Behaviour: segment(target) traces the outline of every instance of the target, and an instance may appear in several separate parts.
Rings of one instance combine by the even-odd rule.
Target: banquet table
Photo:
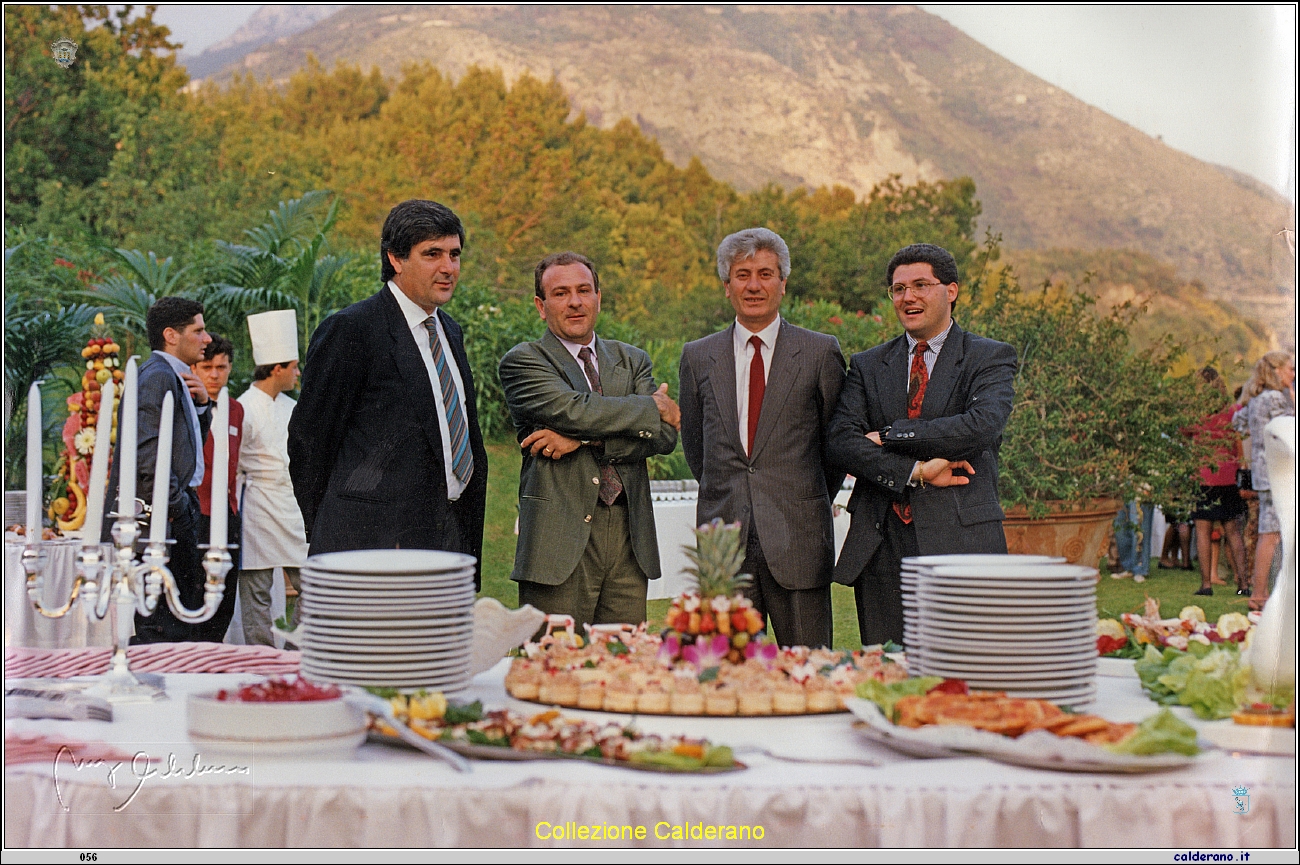
[[[848,714],[778,718],[695,718],[642,716],[635,723],[648,732],[697,734],[734,747],[748,770],[707,776],[650,773],[570,761],[475,762],[469,775],[405,748],[367,742],[351,760],[274,760],[251,753],[246,765],[197,758],[198,766],[224,765],[229,772],[193,772],[197,754],[186,738],[186,696],[253,679],[230,674],[172,674],[165,677],[170,699],[149,705],[118,705],[114,722],[6,720],[6,736],[37,731],[74,740],[109,742],[125,754],[142,754],[157,761],[150,776],[140,760],[121,765],[111,780],[109,764],[39,763],[5,766],[5,845],[71,848],[227,846],[599,846],[607,842],[553,840],[554,829],[572,824],[645,827],[643,846],[957,846],[1254,848],[1295,845],[1295,759],[1209,751],[1188,768],[1141,775],[1076,774],[1013,767],[978,758],[919,760],[906,758],[862,739]],[[1133,678],[1101,677],[1096,711],[1115,721],[1139,720],[1156,710]],[[538,708],[505,696],[505,661],[475,678],[466,696],[491,707]],[[750,841],[689,840],[693,827],[750,826]],[[1249,813],[1234,813],[1234,787],[1249,790]],[[662,838],[685,825],[685,839]],[[575,715],[608,719],[608,715],[567,710]]]

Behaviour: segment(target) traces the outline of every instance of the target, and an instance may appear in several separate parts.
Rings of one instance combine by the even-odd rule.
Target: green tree
[[[177,66],[168,28],[153,22],[154,5],[137,16],[132,6],[114,8],[100,5],[16,6],[5,7],[5,188],[7,224],[22,224],[34,221],[47,188],[87,188],[105,176],[129,129],[140,127],[153,113],[180,104],[179,90],[188,78]],[[65,70],[53,61],[50,44],[63,36],[78,42],[76,60]]]

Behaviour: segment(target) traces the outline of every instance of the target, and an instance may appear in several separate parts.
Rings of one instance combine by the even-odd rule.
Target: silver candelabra
[[[179,621],[194,624],[208,621],[216,614],[224,594],[226,576],[233,564],[227,545],[207,545],[202,565],[206,575],[203,607],[193,611],[183,604],[174,575],[167,565],[169,540],[149,540],[137,561],[136,542],[140,535],[137,515],[116,513],[112,533],[114,554],[106,557],[104,544],[88,539],[83,544],[77,560],[77,573],[68,600],[56,609],[47,609],[43,602],[45,566],[48,559],[41,540],[29,538],[21,559],[27,575],[27,593],[37,612],[47,618],[60,618],[70,613],[79,598],[87,617],[102,621],[112,607],[115,618],[114,652],[110,668],[87,692],[114,702],[147,702],[165,697],[162,686],[144,682],[130,671],[127,651],[133,630],[134,612],[149,618],[155,611],[165,588],[167,605]],[[87,533],[96,532],[99,527],[86,524]]]

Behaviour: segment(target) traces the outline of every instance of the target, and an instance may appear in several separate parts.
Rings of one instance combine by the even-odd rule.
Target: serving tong
[[[442,745],[422,736],[398,719],[390,702],[357,688],[343,687],[343,699],[355,707],[383,719],[405,743],[427,754],[448,764],[456,771],[466,773],[472,772],[472,766],[467,759]]]

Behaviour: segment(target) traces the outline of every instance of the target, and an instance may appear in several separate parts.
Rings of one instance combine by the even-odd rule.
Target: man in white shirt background
[[[299,569],[308,554],[303,517],[293,493],[287,445],[290,419],[297,403],[286,393],[297,388],[299,374],[296,311],[279,310],[247,316],[255,364],[254,381],[238,401],[244,410],[243,431],[239,470],[244,482],[243,503],[243,544],[241,552],[240,607],[244,643],[274,645],[271,627],[273,569],[283,568],[286,582],[299,590]],[[298,604],[294,605],[294,620],[299,617]]]

